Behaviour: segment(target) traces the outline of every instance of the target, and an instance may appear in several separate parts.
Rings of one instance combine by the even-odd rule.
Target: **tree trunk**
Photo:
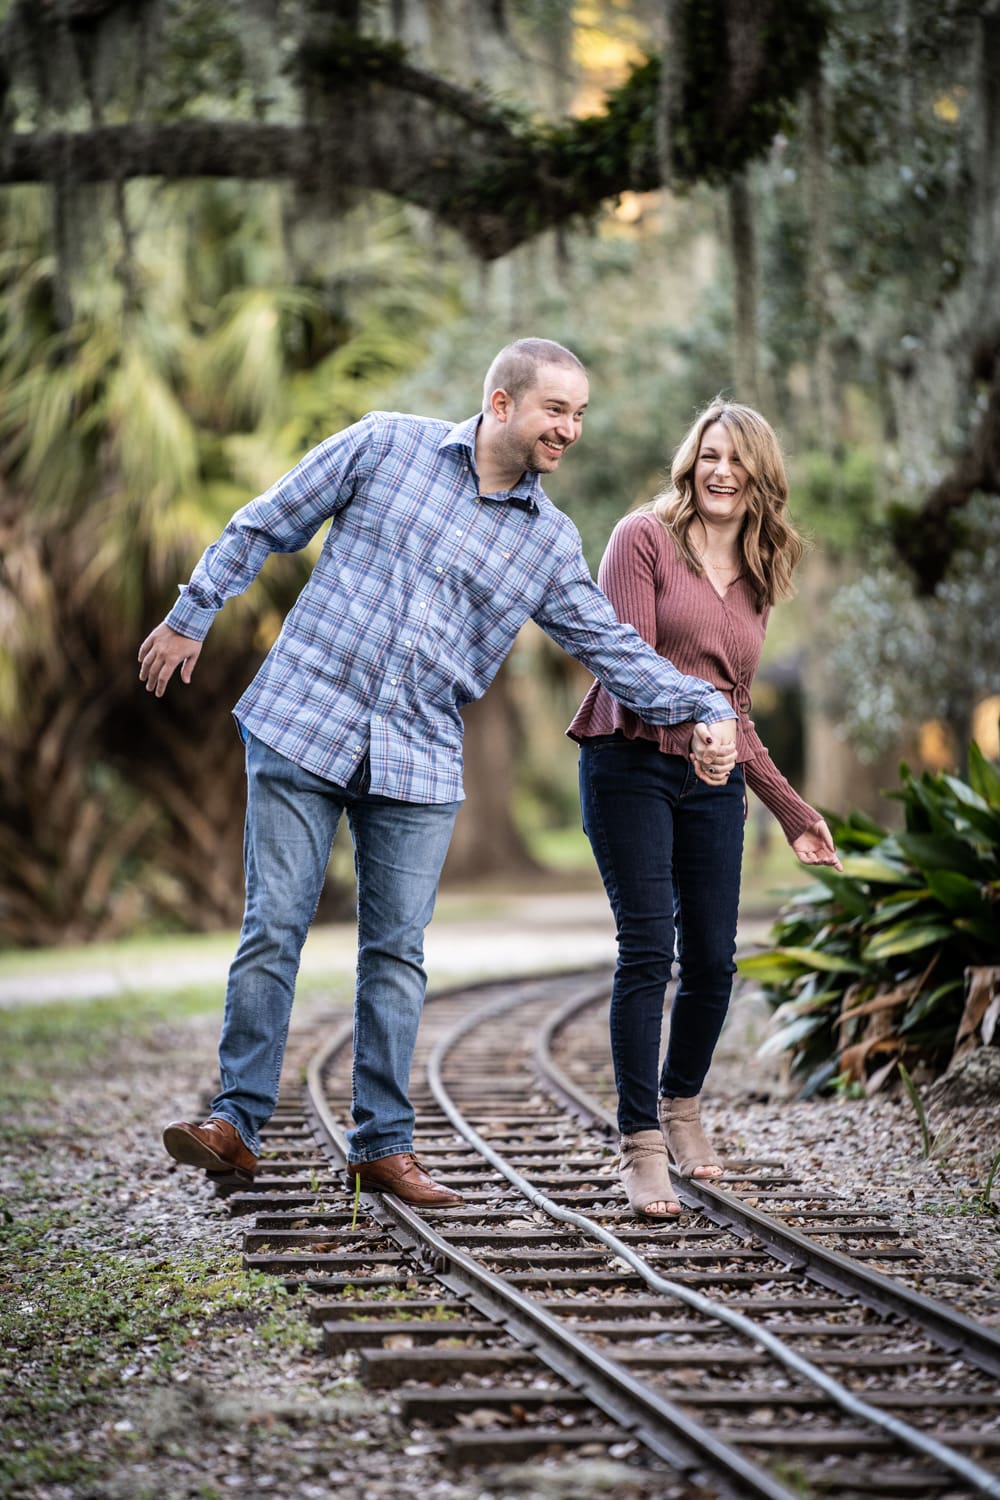
[[[977,490],[994,493],[1000,490],[1000,281],[996,273],[996,247],[1000,233],[1000,16],[994,8],[978,17],[974,63],[976,136],[972,175],[975,190],[970,196],[969,254],[960,286],[943,302],[927,330],[919,365],[908,361],[899,368],[892,387],[899,448],[921,460],[920,468],[929,478],[921,509],[904,512],[891,529],[896,552],[914,574],[917,592],[931,595],[945,575],[960,533],[953,518]],[[942,457],[951,459],[949,468],[941,478]]]
[[[821,72],[810,86],[807,103],[808,158],[807,201],[809,232],[809,259],[808,276],[809,298],[816,335],[815,349],[810,367],[810,379],[817,445],[831,451],[837,433],[837,420],[830,297],[830,222],[829,207],[831,196],[829,161],[829,89]]]
[[[245,751],[228,711],[237,693],[232,684],[249,681],[261,659],[245,653],[235,658],[219,639],[203,656],[190,685],[174,680],[165,699],[158,700],[135,688],[118,714],[119,725],[113,743],[124,774],[165,815],[158,848],[149,851],[150,861],[164,876],[159,895],[166,909],[195,931],[240,925],[244,904],[243,835],[246,807]],[[353,893],[328,877],[317,916],[324,920],[342,919],[353,911]]]
[[[734,302],[735,348],[734,354],[735,400],[750,405],[757,405],[759,400],[757,355],[758,343],[757,311],[758,297],[757,247],[754,208],[747,171],[732,179],[727,190],[729,237],[734,279]]]
[[[450,883],[501,874],[506,876],[532,873],[538,869],[513,818],[512,805],[519,730],[515,705],[510,691],[508,669],[505,664],[484,697],[462,710],[465,727],[465,801],[458,817],[443,877]]]

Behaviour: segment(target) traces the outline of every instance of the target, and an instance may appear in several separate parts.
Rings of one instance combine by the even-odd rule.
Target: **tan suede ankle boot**
[[[619,1174],[631,1207],[638,1216],[651,1219],[676,1217],[682,1210],[672,1187],[666,1150],[661,1132],[651,1129],[621,1136],[619,1147]],[[671,1205],[666,1211],[649,1212],[649,1204],[663,1203]]]
[[[707,1179],[721,1176],[724,1167],[706,1138],[700,1119],[700,1094],[689,1098],[676,1098],[660,1097],[658,1111],[664,1140],[670,1157],[681,1175]]]

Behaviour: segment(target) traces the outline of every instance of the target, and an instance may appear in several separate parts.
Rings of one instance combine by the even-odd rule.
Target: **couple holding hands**
[[[159,697],[176,671],[188,683],[216,611],[251,584],[270,552],[299,550],[328,522],[318,562],[257,675],[233,710],[247,752],[246,913],[228,981],[219,1050],[220,1087],[207,1120],[167,1125],[165,1147],[176,1161],[253,1180],[261,1130],[275,1106],[301,950],[317,907],[337,826],[346,813],[356,854],[358,942],[349,1181],[426,1207],[459,1204],[462,1197],[430,1177],[414,1154],[409,1072],[426,986],[422,947],[462,790],[462,705],[483,694],[529,617],[596,677],[567,732],[579,742],[582,818],[615,916],[619,949],[609,1015],[621,1137],[619,1170],[632,1210],[648,1219],[679,1214],[669,1171],[713,1177],[722,1170],[699,1122],[699,1095],[724,1021],[732,985],[747,786],[773,812],[800,861],[839,866],[829,828],[776,769],[750,720],[750,691],[772,606],[788,594],[803,545],[788,520],[786,470],[775,433],[752,408],[716,400],[699,415],[675,452],[668,488],[617,523],[594,584],[575,527],[546,497],[541,483],[580,437],[590,389],[583,363],[557,342],[527,337],[500,350],[486,375],[482,411],[461,423],[376,411],[321,443],[265,493],[242,508],[204,554],[172,610],[139,647],[140,679]],[[665,1062],[659,1066],[664,997],[676,951],[678,974]]]

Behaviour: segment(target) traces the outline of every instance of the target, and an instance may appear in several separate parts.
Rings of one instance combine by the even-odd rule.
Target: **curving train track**
[[[465,987],[428,1001],[411,1082],[419,1155],[435,1176],[464,1193],[465,1207],[419,1213],[390,1195],[363,1195],[358,1215],[343,1173],[351,1043],[349,1021],[322,1038],[303,1032],[289,1049],[282,1100],[268,1130],[254,1192],[232,1192],[224,1177],[217,1184],[233,1211],[254,1216],[245,1234],[246,1265],[279,1275],[307,1297],[327,1352],[355,1351],[361,1378],[373,1388],[392,1388],[401,1417],[455,1464],[521,1457],[566,1447],[605,1452],[682,1477],[693,1495],[953,1500],[1000,1495],[1000,1335],[913,1289],[920,1258],[888,1218],[785,1172],[778,1161],[729,1160],[718,1184],[677,1180],[685,1212],[678,1221],[644,1225],[630,1214],[612,1169],[615,1140],[606,1038],[609,975],[590,972]]]

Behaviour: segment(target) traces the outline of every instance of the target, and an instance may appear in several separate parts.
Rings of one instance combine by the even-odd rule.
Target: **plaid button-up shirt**
[[[318,560],[265,662],[233,711],[240,724],[283,756],[333,783],[346,784],[368,754],[372,793],[422,804],[462,799],[462,705],[483,695],[529,617],[591,670],[617,699],[651,723],[715,722],[735,715],[726,698],[699,679],[682,675],[623,624],[589,574],[575,526],[544,494],[537,474],[525,475],[511,492],[481,498],[474,456],[478,416],[457,425],[415,416],[376,411],[312,449],[288,475],[236,513],[218,540],[205,551],[167,622],[188,638],[203,639],[223,602],[249,587],[271,552],[292,552],[304,547],[327,520],[331,522]]]

